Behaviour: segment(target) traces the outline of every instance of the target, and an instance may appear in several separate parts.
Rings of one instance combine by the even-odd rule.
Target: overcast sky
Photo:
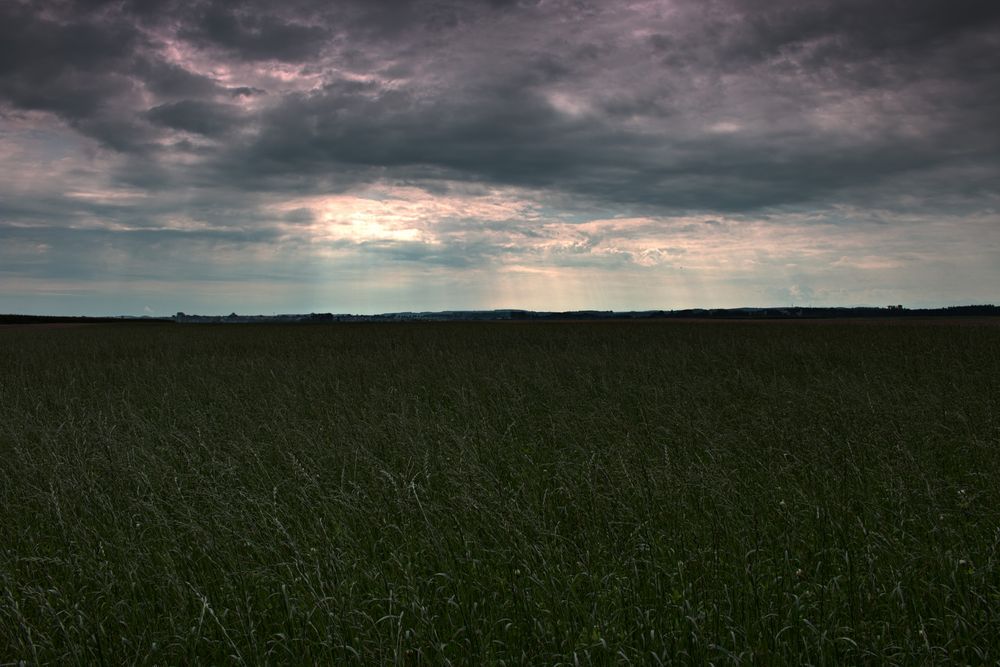
[[[258,2],[149,0],[68,2],[3,0],[0,4],[0,312],[73,314],[355,312],[472,308],[623,309],[789,305],[937,305],[1000,302],[1000,6],[993,0],[668,0],[641,2],[581,0],[483,1],[262,0]]]

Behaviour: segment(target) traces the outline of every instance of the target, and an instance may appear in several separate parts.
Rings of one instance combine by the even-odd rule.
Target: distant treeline
[[[594,310],[553,312],[508,309],[504,310],[474,311],[406,312],[363,315],[325,313],[269,315],[189,315],[180,313],[168,318],[136,317],[77,317],[22,315],[0,315],[0,324],[42,324],[166,322],[213,324],[218,323],[284,323],[315,324],[341,322],[463,321],[567,321],[672,319],[714,319],[737,320],[776,319],[899,318],[952,317],[1000,317],[1000,306],[985,304],[931,308],[906,308],[902,306],[876,307],[808,307],[613,311],[598,311]]]
[[[320,313],[268,316],[242,316],[234,314],[223,316],[204,316],[177,314],[174,321],[186,323],[289,323],[315,324],[343,322],[465,321],[576,321],[674,319],[715,319],[738,320],[775,319],[885,318],[1000,316],[1000,306],[988,305],[969,305],[927,309],[909,309],[901,306],[879,307],[819,307],[704,309],[630,311],[599,311],[593,310],[552,312],[520,310],[406,312],[363,315]]]
[[[653,314],[646,313],[636,314],[645,317],[672,318],[763,319],[808,318],[888,318],[911,317],[1000,316],[1000,306],[985,304],[934,308],[905,308],[901,306],[880,307],[798,307],[776,308],[702,309],[691,309],[675,311],[657,311]]]

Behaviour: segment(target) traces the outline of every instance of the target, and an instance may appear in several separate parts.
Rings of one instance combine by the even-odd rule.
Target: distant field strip
[[[996,664],[1000,657],[1000,328],[989,324],[858,323],[602,322],[354,324],[321,326],[103,325],[69,328],[8,328],[0,331],[0,663],[107,664],[514,664],[801,663]]]

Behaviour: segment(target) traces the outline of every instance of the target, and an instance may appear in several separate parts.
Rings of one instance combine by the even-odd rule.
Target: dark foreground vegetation
[[[607,322],[590,324],[517,323],[203,327],[149,324],[0,330],[0,662],[184,664],[196,663],[601,664],[630,662],[992,664],[1000,658],[1000,327],[985,325]]]

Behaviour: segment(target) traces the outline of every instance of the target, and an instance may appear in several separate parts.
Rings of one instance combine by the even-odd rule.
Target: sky
[[[990,0],[522,0],[250,0],[4,1],[0,3],[0,312],[47,314],[367,313],[456,309],[614,310],[797,305],[905,305],[913,307],[1000,302],[1000,4]]]

